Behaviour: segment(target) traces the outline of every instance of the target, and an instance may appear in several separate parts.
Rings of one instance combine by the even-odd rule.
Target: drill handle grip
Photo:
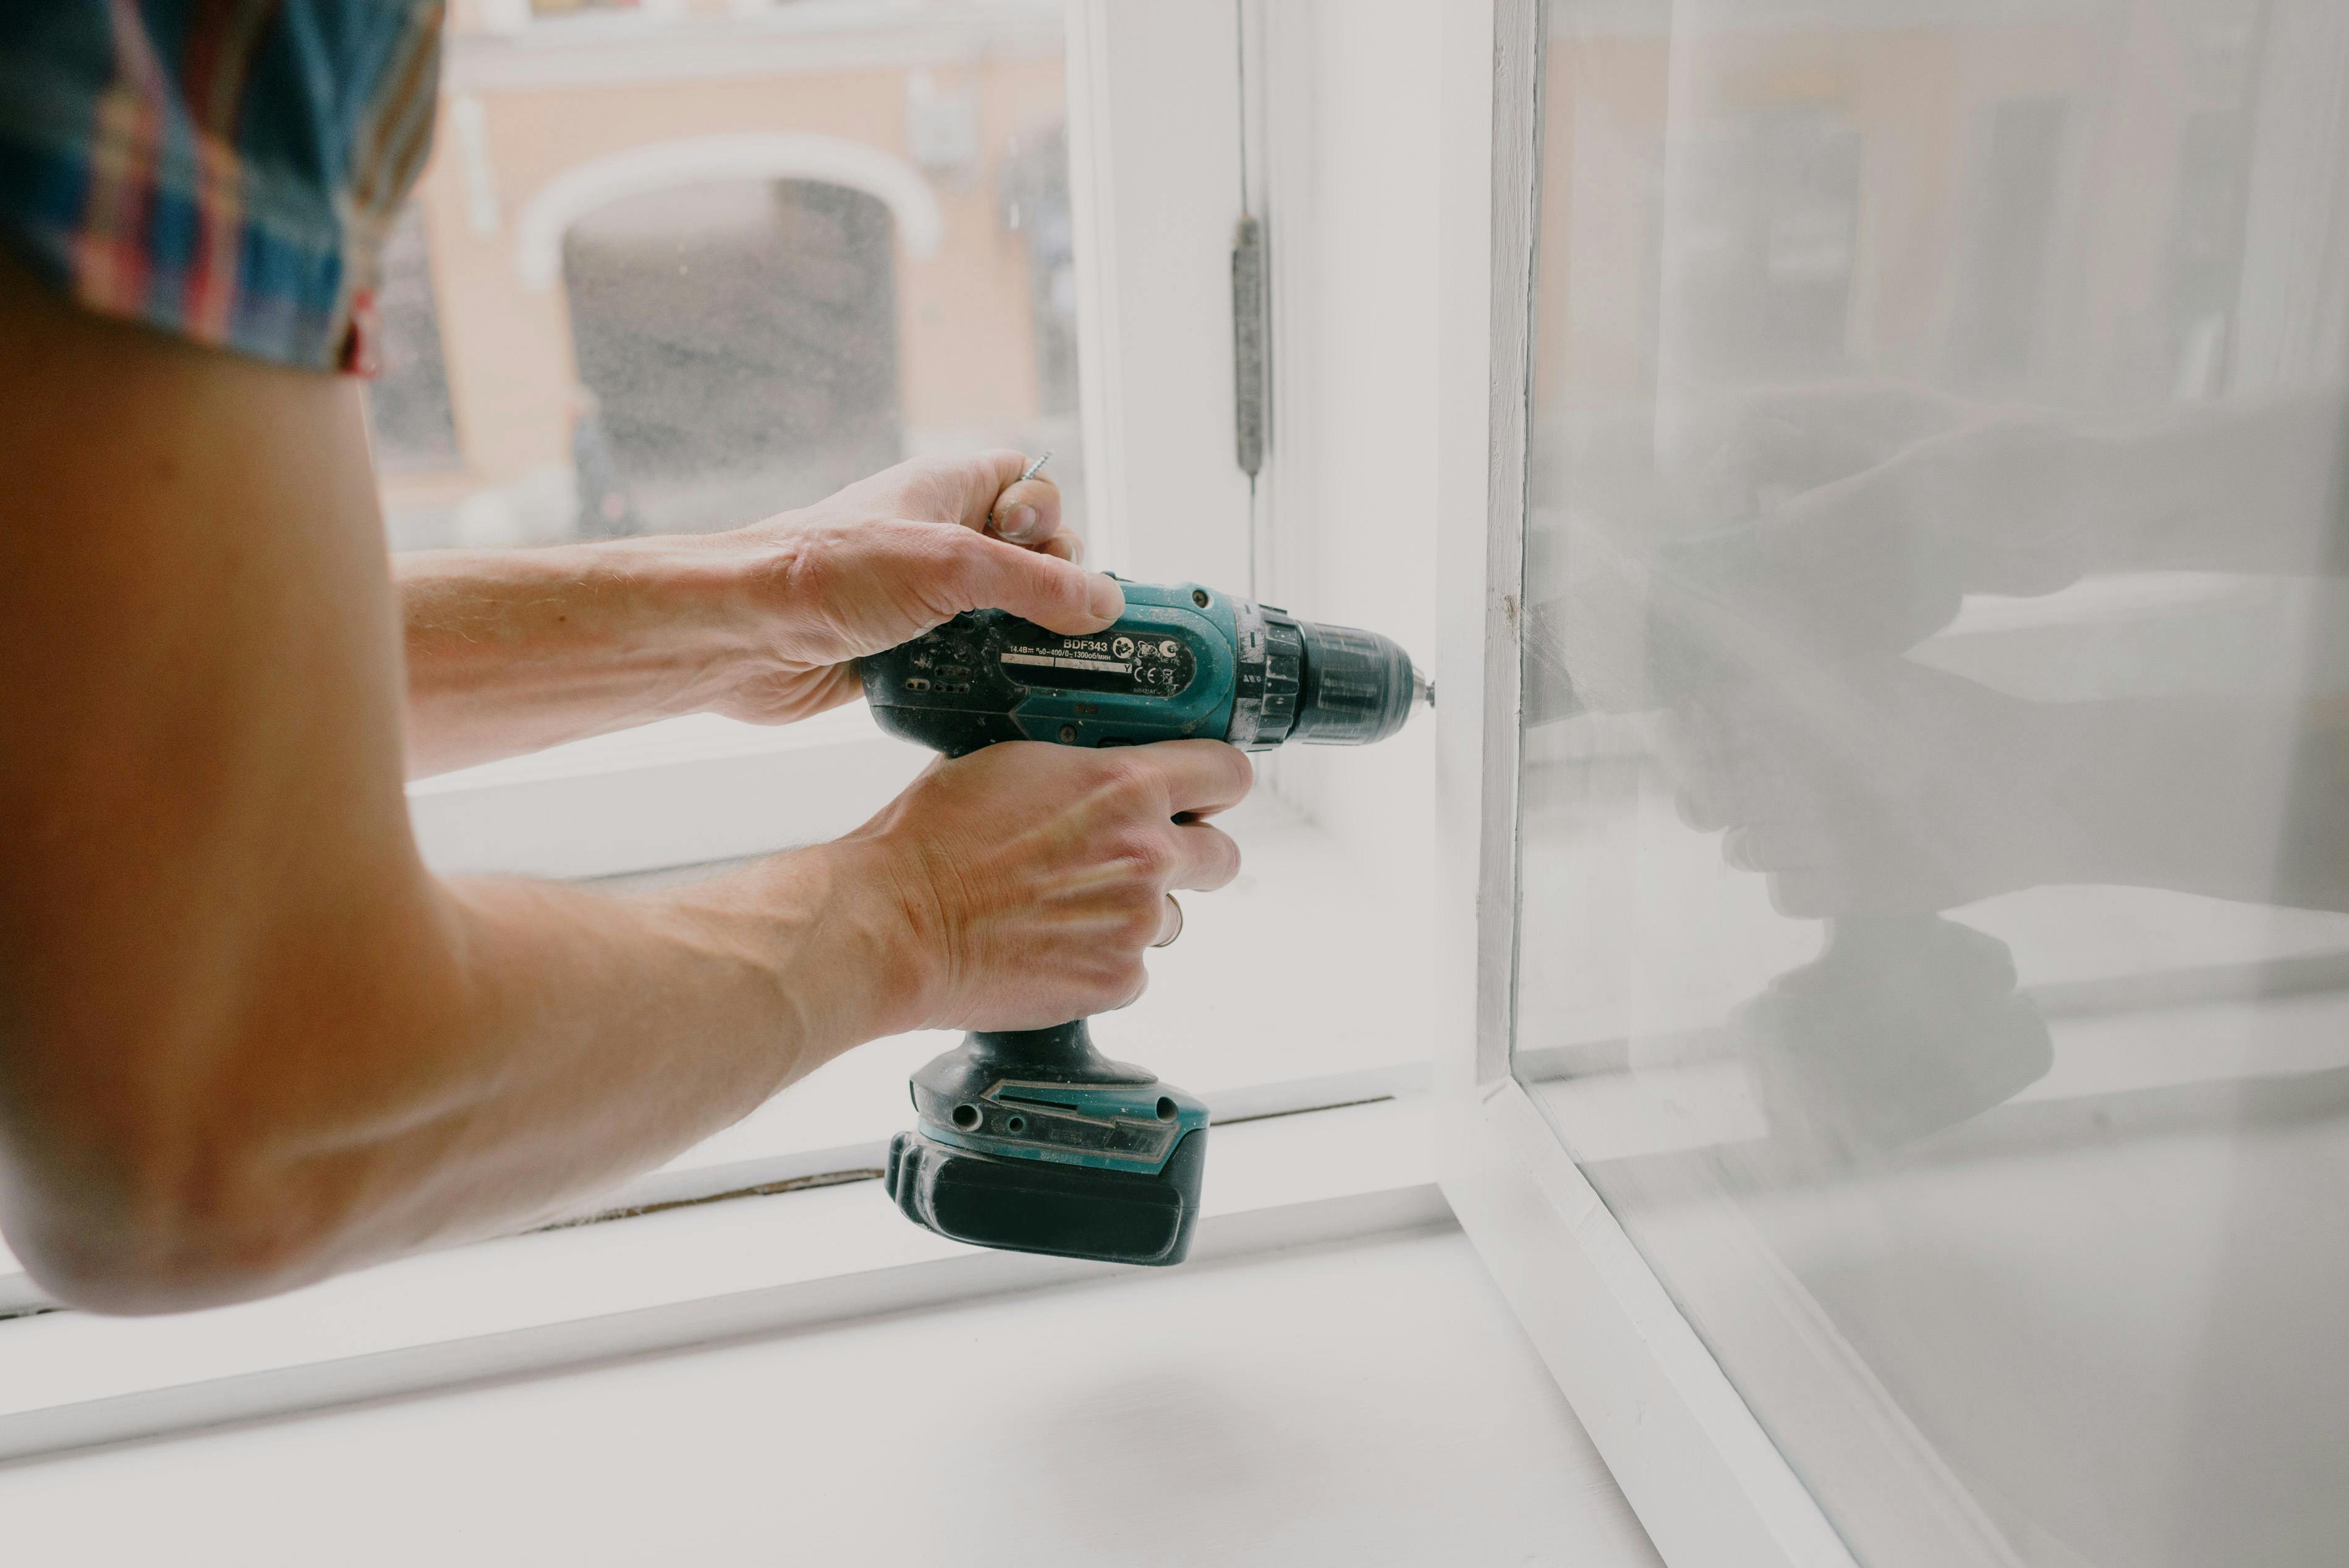
[[[973,1070],[994,1078],[1057,1083],[1100,1084],[1141,1084],[1154,1081],[1154,1075],[1144,1068],[1107,1059],[1095,1047],[1085,1017],[1059,1025],[1029,1030],[970,1031],[960,1048]]]

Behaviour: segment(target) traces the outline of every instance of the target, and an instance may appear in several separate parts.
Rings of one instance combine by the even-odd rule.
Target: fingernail
[[[1093,615],[1104,621],[1114,621],[1123,614],[1125,604],[1122,591],[1118,584],[1105,574],[1093,574],[1089,588],[1089,609]]]
[[[1037,512],[1033,507],[1023,503],[1011,506],[999,514],[998,524],[999,535],[1008,541],[1017,542],[1025,540],[1035,527],[1037,521]]]

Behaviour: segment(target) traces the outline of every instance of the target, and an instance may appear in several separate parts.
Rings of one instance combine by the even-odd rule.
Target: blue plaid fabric
[[[0,0],[0,243],[83,306],[274,362],[364,372],[372,368],[378,257],[393,216],[424,160],[431,131],[445,0]]]

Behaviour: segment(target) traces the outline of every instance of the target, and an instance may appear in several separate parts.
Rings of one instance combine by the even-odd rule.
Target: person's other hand
[[[1012,741],[933,764],[874,819],[823,851],[843,859],[843,882],[883,900],[874,925],[909,934],[886,969],[905,977],[885,1021],[895,1031],[925,1026],[999,1029],[1042,1027],[1128,1005],[1145,988],[1144,950],[1180,931],[1169,892],[1222,888],[1240,869],[1237,845],[1204,819],[1239,802],[1252,785],[1247,755],[1219,741],[1180,740],[1102,750]]]
[[[1660,737],[1683,820],[1702,831],[1726,830],[1722,853],[1733,868],[1767,875],[1774,905],[1789,917],[1930,913],[2041,883],[2073,880],[2083,863],[2079,822],[2064,794],[2076,763],[2064,708],[2028,702],[1947,672],[1890,659],[1852,666],[1823,666],[1806,677],[1782,665],[1771,680],[1723,688],[1671,714]]]
[[[1658,548],[1656,573],[1797,646],[1840,654],[1899,652],[1943,628],[1969,593],[2036,596],[2073,583],[2092,561],[2097,537],[2116,523],[2104,478],[2113,459],[2109,443],[2035,411],[1971,408],[1896,385],[1874,389],[1855,386],[1761,396],[1740,413],[1710,469],[1725,523],[1687,531]]]
[[[744,673],[712,706],[719,713],[756,723],[782,724],[838,706],[860,695],[853,659],[898,645],[964,611],[996,607],[1064,634],[1101,631],[1123,614],[1123,597],[1113,579],[1081,569],[1081,542],[1062,530],[1060,491],[1049,478],[1018,479],[1030,459],[1015,450],[995,450],[969,457],[915,459],[843,489],[820,503],[707,539],[725,562],[750,645]]]

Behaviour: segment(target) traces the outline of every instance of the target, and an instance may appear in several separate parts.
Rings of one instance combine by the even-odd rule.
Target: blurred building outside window
[[[919,452],[998,446],[1051,451],[1074,526],[1083,526],[1061,8],[1047,3],[683,4],[677,0],[527,0],[519,33],[511,3],[480,0],[453,13],[435,151],[385,259],[385,372],[367,393],[392,548],[499,547],[739,525],[818,500],[841,485]],[[605,12],[632,12],[653,31],[584,26]]]

